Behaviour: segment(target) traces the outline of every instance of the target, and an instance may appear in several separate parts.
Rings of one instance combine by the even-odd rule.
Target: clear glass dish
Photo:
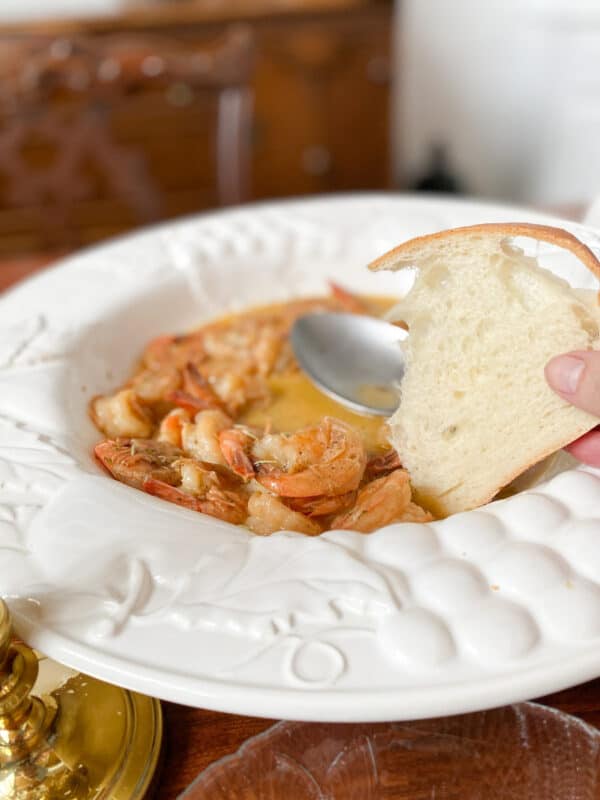
[[[366,800],[537,800],[596,800],[600,797],[599,758],[600,733],[576,718],[534,703],[523,703],[483,712],[445,718],[403,723],[343,724],[280,722],[244,743],[236,753],[216,762],[200,774],[179,800]]]

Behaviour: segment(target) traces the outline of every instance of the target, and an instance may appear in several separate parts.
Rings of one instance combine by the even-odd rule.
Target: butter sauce
[[[268,382],[272,396],[272,400],[267,407],[252,407],[241,415],[240,421],[247,424],[261,426],[270,422],[275,431],[284,432],[294,431],[306,426],[318,424],[324,416],[333,416],[351,425],[362,434],[367,450],[376,453],[389,448],[387,420],[377,417],[358,414],[341,405],[317,389],[302,371],[297,370],[271,376]],[[397,298],[378,296],[361,296],[361,298],[373,312],[373,316],[382,316],[397,303]],[[242,312],[246,314],[281,313],[285,304],[274,304]],[[385,387],[376,387],[378,391],[394,391]],[[231,315],[227,319],[234,319],[236,315]]]
[[[357,414],[339,404],[318,390],[302,372],[291,372],[281,375],[273,376],[269,381],[269,387],[272,393],[272,402],[265,408],[254,408],[242,415],[241,421],[247,424],[262,426],[270,421],[275,431],[283,432],[294,431],[309,425],[316,425],[326,416],[333,416],[351,425],[362,433],[367,451],[374,452],[389,448],[387,422],[380,417],[370,417]]]

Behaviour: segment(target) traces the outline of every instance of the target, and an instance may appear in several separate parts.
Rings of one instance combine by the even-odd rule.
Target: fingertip
[[[545,376],[548,383],[553,389],[562,395],[570,396],[575,395],[579,387],[585,368],[585,361],[581,358],[573,354],[564,354],[552,358],[545,366]]]
[[[588,465],[595,467],[600,467],[600,430],[596,429],[587,434],[568,445],[565,449],[578,460]]]

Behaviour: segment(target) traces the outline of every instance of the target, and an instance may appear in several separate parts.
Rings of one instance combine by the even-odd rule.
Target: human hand
[[[552,389],[565,400],[599,418],[600,425],[600,351],[575,351],[551,359],[545,367],[546,380]],[[596,428],[565,448],[576,458],[585,463],[600,468],[600,428]]]

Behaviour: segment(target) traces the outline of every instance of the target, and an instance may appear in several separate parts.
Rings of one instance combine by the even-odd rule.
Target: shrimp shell
[[[345,494],[334,496],[329,496],[290,498],[286,498],[286,505],[296,511],[298,511],[310,518],[335,514],[339,514],[353,505],[356,499],[356,490]]]
[[[253,449],[254,463],[257,469],[257,480],[272,493],[285,497],[308,497],[342,495],[357,489],[363,476],[366,464],[366,454],[361,434],[336,418],[325,417],[320,424],[287,436],[277,435],[265,436]],[[286,468],[279,466],[283,462]]]
[[[346,513],[334,518],[331,524],[331,529],[347,529],[363,533],[367,533],[384,526],[401,520],[403,514],[407,512],[411,503],[411,490],[408,473],[404,470],[396,470],[388,475],[374,480],[359,491],[355,505]]]
[[[237,428],[230,428],[219,433],[219,443],[223,456],[232,471],[247,481],[255,477],[255,468],[248,454],[249,449],[256,438],[243,429]]]
[[[166,398],[171,402],[193,413],[203,410],[212,409],[224,410],[224,404],[210,384],[207,378],[202,375],[193,363],[188,363],[183,371],[183,388],[171,392]]]
[[[96,445],[94,451],[97,458],[113,477],[121,482],[141,490],[146,479],[153,478],[170,485],[178,483],[180,479],[180,474],[175,464],[176,460],[184,455],[182,451],[167,443],[144,439],[122,439],[118,440],[106,440]]]
[[[247,516],[247,507],[246,498],[241,494],[215,486],[211,486],[203,497],[197,497],[167,483],[153,478],[147,478],[143,483],[141,488],[146,492],[162,499],[193,511],[206,514],[234,524],[242,524]]]
[[[390,450],[382,454],[373,457],[368,460],[366,468],[366,473],[370,478],[382,475],[402,467],[400,458],[396,450]]]
[[[99,396],[93,398],[90,404],[90,415],[94,424],[108,436],[113,439],[121,437],[149,437],[153,430],[153,423],[147,410],[143,407],[134,391],[129,388],[118,391],[115,395]]]

